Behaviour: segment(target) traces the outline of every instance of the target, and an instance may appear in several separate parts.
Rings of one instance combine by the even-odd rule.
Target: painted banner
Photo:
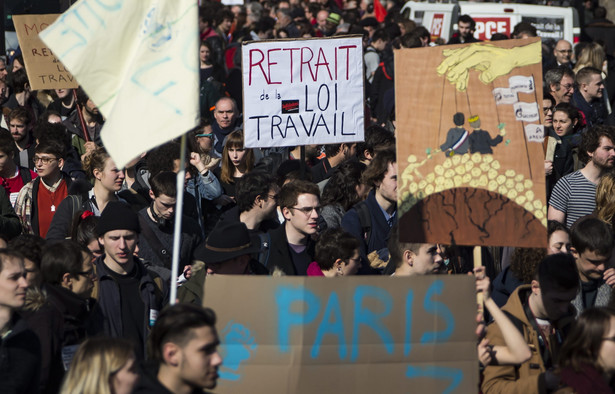
[[[107,119],[100,136],[119,169],[143,152],[181,135],[196,126],[199,118],[198,33],[197,18],[198,8],[195,0],[115,0],[111,1],[89,0],[80,0],[59,17],[55,22],[41,33],[41,38],[73,74]]]
[[[226,276],[215,275],[206,278],[204,305],[216,311],[223,363],[219,370],[218,393],[402,393],[411,392],[434,393],[476,393],[478,382],[478,367],[476,345],[476,315],[475,296],[474,278],[468,276],[366,277],[323,278]]]
[[[253,41],[244,43],[242,53],[244,107],[243,111],[245,146],[253,148],[257,147],[292,146],[364,141],[364,104],[362,40],[360,36],[291,40]]]
[[[542,101],[541,47],[540,38],[426,48],[404,49],[395,52],[397,142],[397,157],[399,169],[398,206],[401,240],[407,242],[492,246],[546,247],[546,215],[544,155],[541,143],[545,132],[540,126],[542,114],[537,103]]]
[[[32,90],[51,89],[64,89],[77,88],[78,84],[73,76],[69,73],[61,62],[57,59],[49,48],[43,43],[39,37],[39,33],[45,29],[57,19],[60,14],[47,14],[43,15],[13,15],[13,20],[20,47],[21,48],[30,85]]]

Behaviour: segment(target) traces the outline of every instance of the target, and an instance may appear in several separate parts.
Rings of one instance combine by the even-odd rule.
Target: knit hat
[[[326,21],[331,23],[335,25],[337,25],[339,24],[341,20],[341,16],[339,14],[335,13],[330,13],[326,20]]]
[[[110,231],[117,230],[130,230],[139,233],[140,231],[140,227],[138,217],[136,213],[126,203],[118,201],[112,201],[107,204],[101,215],[96,228],[96,232],[99,237]]]

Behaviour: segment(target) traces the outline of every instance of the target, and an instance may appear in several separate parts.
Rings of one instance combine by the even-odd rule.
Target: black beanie
[[[96,232],[99,237],[110,231],[117,230],[130,230],[140,233],[140,227],[137,214],[125,203],[118,201],[112,201],[107,204],[101,215],[96,228]]]

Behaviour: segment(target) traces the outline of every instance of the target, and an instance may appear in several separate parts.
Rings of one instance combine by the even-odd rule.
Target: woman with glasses
[[[59,206],[47,234],[46,239],[51,240],[55,240],[64,239],[70,236],[72,225],[75,215],[85,211],[93,212],[95,216],[99,216],[110,201],[122,200],[117,194],[121,190],[125,178],[123,170],[117,168],[114,162],[104,148],[99,147],[86,156],[85,155],[83,167],[86,174],[93,182],[93,187],[87,192],[79,194],[69,195]]]
[[[352,235],[338,228],[326,229],[320,236],[316,244],[315,253],[315,261],[310,264],[307,269],[307,276],[322,276],[330,278],[334,277],[350,275],[355,275],[358,271],[361,265],[361,260],[359,252],[359,241]]]
[[[615,312],[608,308],[591,308],[584,311],[579,317],[563,345],[559,355],[560,375],[561,382],[571,390],[561,392],[574,392],[579,394],[608,393],[613,393],[613,375],[615,371]]]

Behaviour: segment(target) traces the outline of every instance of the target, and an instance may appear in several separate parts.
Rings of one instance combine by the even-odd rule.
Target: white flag
[[[537,142],[542,143],[544,139],[544,129],[543,125],[535,124],[529,124],[525,126],[525,134],[528,142]]]
[[[74,76],[107,119],[102,131],[101,137],[106,148],[119,168],[141,153],[181,135],[196,125],[199,115],[198,33],[196,0],[81,0],[76,3],[40,34],[41,38]]]
[[[535,91],[535,85],[534,80],[532,76],[514,76],[509,78],[509,87],[512,91],[516,93],[520,92],[527,93],[531,93]]]
[[[519,102],[514,104],[513,103],[513,107],[515,112],[516,121],[533,122],[539,121],[539,110],[536,102],[530,103],[523,102]]]
[[[513,104],[517,102],[517,94],[508,88],[496,88],[492,91],[496,104],[496,105],[507,104]]]

